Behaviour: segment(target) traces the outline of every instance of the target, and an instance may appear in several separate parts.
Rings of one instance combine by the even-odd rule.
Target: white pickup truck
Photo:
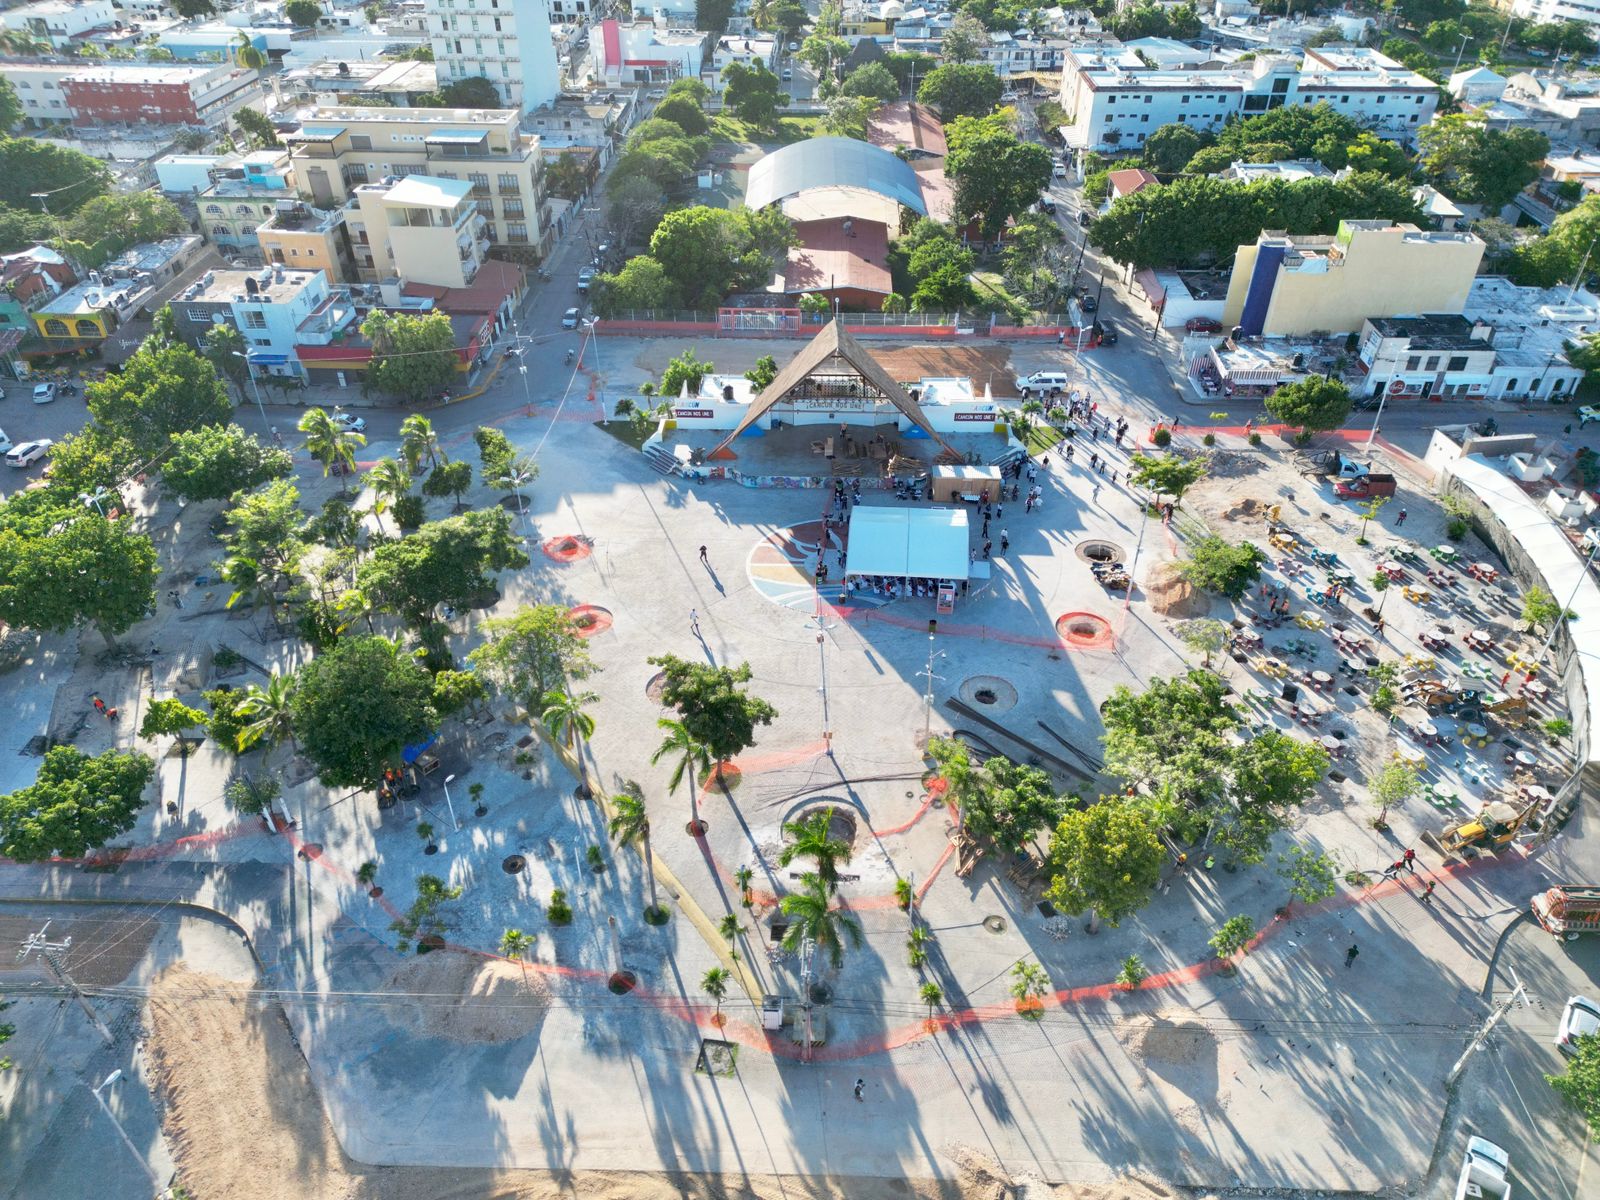
[[[1456,1200],[1511,1200],[1511,1187],[1508,1179],[1509,1157],[1505,1151],[1487,1140],[1474,1136],[1469,1141],[1456,1193]]]

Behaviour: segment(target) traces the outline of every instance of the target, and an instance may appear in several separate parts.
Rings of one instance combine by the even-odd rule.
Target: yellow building
[[[1304,237],[1265,231],[1255,244],[1238,248],[1224,310],[1224,325],[1241,328],[1244,336],[1301,336],[1319,332],[1356,332],[1367,318],[1462,312],[1484,251],[1484,243],[1472,233],[1423,231],[1412,225],[1368,220],[1346,220],[1335,235]]]
[[[538,261],[548,254],[553,238],[538,137],[520,131],[516,109],[477,110],[416,108],[319,107],[298,130],[285,135],[298,193],[318,209],[343,208],[362,185],[413,175],[467,182],[493,245],[525,249],[527,261]],[[358,265],[363,253],[356,248]]]
[[[108,338],[118,323],[109,297],[99,287],[88,284],[80,284],[63,293],[29,315],[41,337],[54,340],[71,339],[98,341]]]
[[[358,278],[345,226],[346,210],[324,210],[312,208],[297,200],[289,203],[279,202],[270,219],[255,230],[264,262],[297,269],[323,270],[330,283],[350,282]]]
[[[410,283],[457,289],[469,287],[482,265],[488,248],[487,223],[471,197],[472,185],[466,181],[415,176],[390,184],[370,184],[355,189],[356,210],[346,214],[351,236],[359,246],[370,250],[372,266],[358,268],[363,279],[381,280],[396,276]]]

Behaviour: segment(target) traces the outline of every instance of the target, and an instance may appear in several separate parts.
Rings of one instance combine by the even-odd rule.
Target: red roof
[[[1160,182],[1156,176],[1148,170],[1140,168],[1112,171],[1107,176],[1113,198],[1129,195],[1146,186]]]
[[[789,251],[787,262],[782,271],[781,291],[788,294],[848,288],[887,296],[894,289],[887,264],[888,232],[885,224],[858,219],[832,219],[797,223],[795,229],[801,243]]]
[[[449,288],[413,283],[404,284],[402,294],[433,298],[440,309],[453,314],[486,314],[496,312],[504,302],[522,291],[524,270],[515,264],[490,258],[483,263],[471,284],[465,288]]]
[[[903,147],[942,157],[948,152],[944,128],[930,108],[908,101],[898,101],[884,105],[875,111],[869,119],[867,127],[867,141],[881,148],[892,150]]]

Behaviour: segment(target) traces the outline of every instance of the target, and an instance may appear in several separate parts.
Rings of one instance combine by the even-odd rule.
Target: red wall
[[[112,122],[160,124],[201,124],[188,84],[179,83],[141,84],[76,81],[67,79],[60,83],[66,102],[77,118]]]

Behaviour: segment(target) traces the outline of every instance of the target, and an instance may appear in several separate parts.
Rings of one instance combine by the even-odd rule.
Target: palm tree
[[[726,914],[719,922],[719,932],[728,941],[730,957],[736,962],[739,957],[736,946],[738,938],[745,932],[745,928],[740,924],[736,915],[730,912]]]
[[[836,969],[843,965],[843,941],[847,938],[855,949],[863,943],[860,923],[841,909],[832,907],[832,893],[815,873],[807,873],[802,876],[802,890],[783,897],[780,907],[783,914],[791,920],[782,944],[787,950],[798,951],[804,941],[811,941],[816,950],[826,951],[831,965]]]
[[[812,858],[815,862],[817,875],[832,893],[837,887],[839,862],[849,863],[853,851],[848,843],[830,837],[830,829],[835,810],[831,808],[813,813],[801,821],[785,824],[783,830],[786,835],[796,839],[781,850],[778,860],[780,866],[787,866],[797,858]]]
[[[928,1005],[929,1012],[928,1021],[932,1025],[934,1009],[943,1001],[943,995],[941,987],[932,981],[924,983],[921,987],[919,994],[922,1001]]]
[[[669,793],[675,793],[677,787],[687,774],[689,778],[692,816],[689,830],[694,837],[704,833],[705,827],[698,814],[699,773],[710,770],[711,758],[709,750],[693,736],[681,722],[667,718],[658,719],[658,727],[666,731],[667,735],[651,757],[652,765],[659,763],[662,758],[672,756],[677,760],[669,782]]]
[[[646,911],[647,921],[653,915],[660,916],[663,912],[658,903],[650,837],[650,824],[646,808],[637,784],[630,781],[613,799],[614,814],[609,823],[608,829],[613,839],[620,844],[639,840],[642,845],[650,891],[650,904]]]
[[[751,6],[750,15],[753,26],[759,30],[766,30],[771,28],[771,0],[754,0]]]
[[[303,413],[297,428],[306,435],[306,445],[309,452],[323,464],[325,478],[337,462],[341,467],[341,491],[345,490],[344,473],[353,472],[355,464],[355,448],[366,444],[365,435],[338,425],[322,408],[314,407]]]
[[[751,888],[754,872],[748,865],[742,865],[735,870],[734,875],[735,882],[741,893],[743,907],[750,908],[752,905]]]
[[[266,56],[254,44],[247,31],[241,30],[234,45],[234,56],[239,65],[247,69],[259,70],[264,68],[267,64]]]
[[[583,759],[582,740],[592,737],[595,727],[595,720],[582,707],[599,699],[595,693],[585,692],[575,696],[566,692],[553,690],[545,693],[541,702],[541,721],[552,736],[559,738],[576,754],[580,776],[580,788],[584,795],[588,793],[585,764]]]
[[[218,575],[232,590],[225,604],[230,609],[241,600],[248,600],[252,606],[265,604],[271,616],[276,617],[273,588],[272,572],[267,570],[255,559],[246,555],[233,555],[222,563]]]
[[[53,52],[53,47],[50,42],[25,30],[7,30],[0,33],[0,51],[19,57],[31,57],[47,55]]]
[[[431,467],[441,461],[448,461],[439,439],[427,417],[418,414],[405,418],[400,427],[402,458],[409,472],[414,475],[419,472],[425,459]]]
[[[438,848],[434,840],[435,828],[430,822],[420,822],[416,828],[416,833],[425,843],[425,854],[434,854]]]
[[[344,616],[344,621],[336,631],[341,634],[354,621],[364,619],[370,632],[375,632],[374,623],[374,616],[382,610],[370,592],[364,589],[352,588],[345,590],[334,603],[334,608]]]
[[[366,475],[366,484],[372,488],[374,495],[372,511],[374,516],[379,518],[379,528],[382,529],[381,514],[393,503],[410,493],[411,479],[405,467],[394,458],[385,457],[378,460]]]
[[[271,750],[285,742],[294,744],[292,705],[294,690],[294,677],[273,674],[264,688],[254,684],[249,686],[245,697],[235,710],[236,715],[248,721],[240,730],[237,741],[241,752],[263,740]]]
[[[708,970],[703,977],[701,983],[702,989],[716,1002],[716,1011],[713,1023],[720,1027],[722,1023],[720,1004],[726,995],[730,974],[725,968],[715,967]]]
[[[527,973],[526,956],[534,946],[534,936],[514,928],[506,928],[500,941],[500,953],[507,959],[518,963],[521,968],[526,988],[527,985]]]

